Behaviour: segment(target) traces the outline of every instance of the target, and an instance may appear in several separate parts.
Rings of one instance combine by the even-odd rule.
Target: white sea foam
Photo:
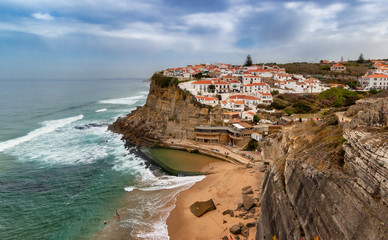
[[[150,92],[148,91],[140,91],[139,94],[148,94]]]
[[[22,161],[36,161],[44,165],[63,165],[86,164],[91,163],[110,156],[114,159],[130,159],[132,155],[126,155],[126,151],[123,143],[118,135],[111,132],[107,131],[105,126],[88,128],[80,130],[75,128],[73,124],[60,131],[55,131],[27,142],[8,151],[9,154],[17,156]],[[90,121],[82,121],[78,124],[88,124]]]
[[[25,136],[3,142],[0,143],[0,152],[4,151],[4,150],[12,148],[22,143],[24,143],[32,140],[33,139],[43,135],[54,131],[58,129],[81,119],[85,116],[82,115],[78,115],[78,116],[71,117],[57,120],[53,120],[47,121],[42,122],[43,127],[37,129],[32,131]]]
[[[206,177],[204,176],[193,176],[183,177],[167,176],[163,176],[161,177],[154,177],[154,179],[150,181],[138,183],[138,186],[134,187],[127,187],[126,186],[125,191],[130,192],[136,189],[144,191],[153,191],[165,189],[171,189],[180,187],[188,185],[192,186],[193,185],[197,182],[202,180]],[[149,186],[144,186],[144,185],[148,185]]]
[[[103,112],[108,110],[105,108],[97,110],[94,112]]]
[[[138,214],[144,214],[144,210],[148,216],[148,214],[152,215],[152,222],[146,223],[142,222],[142,231],[135,234],[138,239],[149,239],[162,240],[169,239],[167,226],[166,223],[168,217],[172,209],[174,209],[177,195],[181,192],[191,187],[197,182],[202,180],[206,176],[184,177],[167,176],[159,177],[154,177],[145,171],[140,178],[142,182],[135,185],[149,185],[138,188],[139,187],[129,187],[124,189],[129,192],[138,189],[144,191],[153,191],[165,189],[169,189],[169,192],[157,192],[153,193],[153,198],[143,203],[145,205]]]
[[[133,96],[124,98],[112,99],[108,99],[99,101],[99,103],[104,104],[112,104],[127,105],[131,105],[137,103],[137,102],[145,97],[144,95],[139,95],[137,96]]]

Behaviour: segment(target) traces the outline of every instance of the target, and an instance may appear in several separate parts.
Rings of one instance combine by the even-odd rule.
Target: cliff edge
[[[283,132],[262,145],[267,157],[273,160],[271,167],[267,170],[263,184],[261,199],[262,213],[258,221],[256,239],[272,239],[273,235],[280,239],[299,239],[303,237],[311,239],[318,235],[320,239],[388,239],[388,97],[372,98],[360,100],[346,112],[345,116],[351,120],[342,124],[334,114],[319,122],[311,121],[305,124],[298,124],[287,128]]]
[[[222,111],[220,106],[213,107],[200,104],[192,94],[179,88],[176,83],[174,84],[173,80],[168,84],[164,84],[152,78],[150,84],[150,90],[145,105],[136,109],[126,116],[118,118],[108,129],[117,133],[123,134],[123,138],[127,143],[137,145],[147,145],[164,140],[173,138],[180,139],[195,139],[194,128],[201,125],[217,125],[222,124]]]

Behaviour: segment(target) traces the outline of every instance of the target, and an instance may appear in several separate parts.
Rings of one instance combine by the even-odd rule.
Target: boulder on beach
[[[242,226],[244,227],[241,227],[240,232],[241,230],[241,235],[245,237],[249,237],[249,228],[246,227],[246,226]]]
[[[249,211],[254,204],[254,201],[252,197],[247,195],[243,195],[243,206],[245,210]]]
[[[231,233],[236,235],[241,233],[241,227],[238,225],[234,225],[229,229]]]
[[[208,212],[216,209],[216,207],[212,199],[210,199],[210,200],[202,202],[200,202],[198,201],[191,205],[190,208],[191,212],[196,216],[199,217]]]
[[[231,209],[229,209],[224,211],[223,210],[222,214],[225,215],[229,214],[231,217],[234,217],[234,211]]]

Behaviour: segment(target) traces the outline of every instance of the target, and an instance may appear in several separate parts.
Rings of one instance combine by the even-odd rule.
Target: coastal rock
[[[208,212],[216,209],[216,207],[212,199],[210,199],[210,200],[202,202],[200,202],[198,201],[191,205],[190,208],[191,212],[196,216],[199,217]]]
[[[355,106],[350,107],[345,116],[352,118],[351,121],[337,125],[330,116],[317,123],[308,122],[303,124],[293,126],[281,133],[281,137],[264,147],[265,155],[273,161],[265,175],[261,197],[261,214],[258,221],[256,239],[271,239],[275,234],[278,239],[311,239],[318,235],[320,239],[388,239],[388,128],[388,98],[358,100]]]
[[[243,195],[243,206],[245,210],[249,211],[254,204],[254,201],[252,197],[251,196]]]
[[[241,211],[241,210],[243,207],[243,203],[240,203],[236,206],[238,207],[234,210],[237,211]]]
[[[243,186],[242,191],[245,191],[252,188],[252,186],[250,184],[249,186],[244,187]]]
[[[222,239],[223,240],[229,240],[227,236],[223,236]]]
[[[234,225],[229,229],[231,233],[236,235],[241,233],[241,227],[238,225]]]
[[[225,215],[229,214],[231,217],[234,217],[234,211],[231,209],[229,209],[224,211],[223,210],[222,214]]]
[[[256,226],[256,223],[254,222],[249,222],[251,223],[247,223],[246,226],[247,228],[251,228]]]
[[[241,226],[240,232],[241,230],[241,235],[245,237],[249,237],[249,228],[245,226],[243,226],[242,228]]]
[[[253,194],[253,192],[252,188],[247,188],[249,189],[243,190],[242,194]]]
[[[177,86],[162,87],[155,83],[155,81],[151,80],[149,93],[145,105],[136,109],[129,114],[123,117],[119,117],[108,129],[112,131],[123,135],[123,139],[129,144],[140,146],[145,145],[152,145],[163,140],[172,139],[195,139],[195,127],[202,125],[216,125],[223,121],[222,110],[219,105],[213,108],[209,106],[200,104],[192,94],[181,89]]]

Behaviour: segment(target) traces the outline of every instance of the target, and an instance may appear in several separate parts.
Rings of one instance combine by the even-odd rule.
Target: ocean
[[[126,149],[120,135],[107,131],[107,126],[117,119],[144,104],[148,93],[149,83],[139,79],[52,80],[3,80],[0,85],[0,239],[168,239],[166,220],[170,210],[174,207],[175,199],[178,193],[201,180],[204,176],[186,177],[178,177],[154,174],[146,160],[136,153],[134,146]],[[117,209],[122,218],[118,222],[114,215]],[[109,223],[104,225],[104,218]]]

